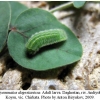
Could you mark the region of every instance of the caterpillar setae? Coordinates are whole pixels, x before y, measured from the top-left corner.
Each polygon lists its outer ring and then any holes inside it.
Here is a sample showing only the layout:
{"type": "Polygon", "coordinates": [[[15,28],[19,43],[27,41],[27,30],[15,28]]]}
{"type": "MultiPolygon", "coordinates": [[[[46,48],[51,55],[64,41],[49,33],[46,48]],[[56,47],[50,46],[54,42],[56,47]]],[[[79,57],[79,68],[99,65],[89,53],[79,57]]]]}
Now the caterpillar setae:
{"type": "Polygon", "coordinates": [[[50,30],[46,30],[38,32],[31,36],[26,44],[26,48],[28,52],[28,53],[33,55],[34,54],[42,47],[53,44],[58,43],[62,41],[68,40],[67,39],[67,35],[65,31],[61,29],[48,29],[50,30]]]}

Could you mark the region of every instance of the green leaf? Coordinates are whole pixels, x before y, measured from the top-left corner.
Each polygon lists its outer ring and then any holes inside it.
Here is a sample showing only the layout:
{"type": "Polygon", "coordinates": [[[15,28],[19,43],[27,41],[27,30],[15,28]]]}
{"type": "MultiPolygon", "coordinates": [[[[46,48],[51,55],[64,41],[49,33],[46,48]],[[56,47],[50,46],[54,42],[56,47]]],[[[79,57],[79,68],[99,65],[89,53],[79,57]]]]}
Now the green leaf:
{"type": "Polygon", "coordinates": [[[10,7],[8,3],[9,2],[2,2],[1,0],[0,5],[0,53],[4,47],[5,46],[8,33],[9,24],[10,20],[10,13],[11,15],[10,11],[10,7]]]}
{"type": "Polygon", "coordinates": [[[74,1],[73,4],[75,8],[79,8],[83,7],[86,1],[74,1]]]}
{"type": "Polygon", "coordinates": [[[30,9],[24,12],[20,15],[18,17],[15,22],[14,27],[15,25],[16,29],[15,31],[11,31],[9,35],[7,43],[8,45],[9,52],[13,59],[20,65],[26,68],[36,70],[46,70],[61,67],[72,63],[77,61],[81,58],[82,54],[82,47],[80,43],[76,37],[69,28],[62,24],[50,13],[44,10],[37,8],[33,8],[35,9],[30,9]],[[67,32],[66,33],[68,37],[68,40],[65,42],[60,43],[49,46],[42,48],[37,54],[32,57],[28,57],[26,53],[25,43],[29,40],[20,34],[24,34],[24,35],[29,37],[30,38],[32,34],[34,34],[37,32],[46,30],[50,29],[62,29],[67,32]]]}
{"type": "Polygon", "coordinates": [[[24,11],[28,9],[26,6],[18,2],[14,1],[10,1],[9,4],[10,2],[11,10],[11,25],[13,25],[16,19],[19,15],[20,14],[24,11]]]}

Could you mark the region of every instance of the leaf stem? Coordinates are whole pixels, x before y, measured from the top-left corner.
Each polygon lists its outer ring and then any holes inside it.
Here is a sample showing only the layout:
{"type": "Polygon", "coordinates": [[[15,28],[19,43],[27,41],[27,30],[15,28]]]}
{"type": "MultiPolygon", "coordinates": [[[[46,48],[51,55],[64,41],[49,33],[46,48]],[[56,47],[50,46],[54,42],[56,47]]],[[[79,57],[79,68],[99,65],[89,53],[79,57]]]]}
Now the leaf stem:
{"type": "Polygon", "coordinates": [[[50,10],[51,14],[52,13],[56,11],[60,10],[71,7],[72,5],[73,7],[73,2],[69,2],[64,4],[63,4],[50,10]]]}

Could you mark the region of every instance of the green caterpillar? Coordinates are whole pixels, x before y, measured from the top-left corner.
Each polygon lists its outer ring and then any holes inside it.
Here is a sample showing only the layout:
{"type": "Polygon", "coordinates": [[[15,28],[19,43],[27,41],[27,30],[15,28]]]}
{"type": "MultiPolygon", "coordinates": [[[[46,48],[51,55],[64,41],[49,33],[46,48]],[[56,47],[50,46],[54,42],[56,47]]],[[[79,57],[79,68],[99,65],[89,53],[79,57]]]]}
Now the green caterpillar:
{"type": "Polygon", "coordinates": [[[51,29],[47,30],[38,32],[31,36],[26,44],[26,48],[29,54],[34,54],[41,48],[45,46],[50,45],[55,43],[59,43],[59,42],[67,40],[67,35],[65,31],[61,29],[51,29]]]}

